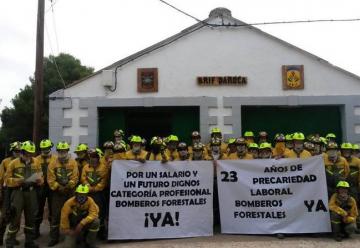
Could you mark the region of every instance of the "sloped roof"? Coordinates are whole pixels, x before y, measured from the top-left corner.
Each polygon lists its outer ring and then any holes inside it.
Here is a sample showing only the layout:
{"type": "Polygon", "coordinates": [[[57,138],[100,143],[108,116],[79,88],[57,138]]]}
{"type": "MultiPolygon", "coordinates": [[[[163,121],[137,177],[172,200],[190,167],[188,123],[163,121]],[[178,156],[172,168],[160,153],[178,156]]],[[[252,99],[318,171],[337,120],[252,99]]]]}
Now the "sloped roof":
{"type": "Polygon", "coordinates": [[[241,21],[231,16],[231,11],[225,8],[216,8],[209,13],[209,18],[195,24],[170,37],[155,44],[129,56],[99,70],[88,76],[76,81],[71,84],[67,85],[66,88],[69,88],[86,80],[100,73],[104,70],[108,70],[112,68],[120,67],[147,54],[152,52],[165,46],[169,45],[173,42],[198,30],[204,27],[208,26],[212,28],[218,28],[235,29],[240,27],[234,27],[234,25],[238,25],[243,26],[240,28],[247,28],[266,36],[284,45],[297,50],[305,54],[322,63],[332,67],[337,70],[350,76],[360,81],[360,76],[357,75],[339,67],[338,67],[319,57],[296,46],[276,37],[257,28],[241,21]]]}

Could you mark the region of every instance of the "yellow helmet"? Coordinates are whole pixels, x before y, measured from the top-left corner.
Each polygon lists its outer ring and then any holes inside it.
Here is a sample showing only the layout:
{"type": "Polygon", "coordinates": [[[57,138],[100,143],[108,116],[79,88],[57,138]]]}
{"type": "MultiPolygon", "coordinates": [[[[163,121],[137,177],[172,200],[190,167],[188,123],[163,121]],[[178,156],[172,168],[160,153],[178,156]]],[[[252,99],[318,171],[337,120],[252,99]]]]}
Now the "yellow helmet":
{"type": "Polygon", "coordinates": [[[114,145],[113,149],[115,152],[119,152],[126,151],[126,145],[123,143],[118,143],[114,145]]]}
{"type": "Polygon", "coordinates": [[[141,137],[139,136],[133,135],[130,141],[130,143],[141,143],[142,141],[141,137]]]}
{"type": "Polygon", "coordinates": [[[259,148],[258,144],[254,143],[250,143],[248,146],[249,149],[259,149],[259,148]]]}
{"type": "Polygon", "coordinates": [[[52,144],[51,140],[47,139],[44,139],[40,141],[40,149],[45,149],[52,148],[53,146],[53,142],[52,144]]]}
{"type": "Polygon", "coordinates": [[[259,133],[259,137],[267,137],[268,135],[266,131],[260,131],[259,133]]]}
{"type": "Polygon", "coordinates": [[[211,134],[216,133],[221,133],[221,132],[220,128],[214,127],[216,128],[212,128],[211,133],[211,134]]]}
{"type": "Polygon", "coordinates": [[[293,134],[286,134],[285,136],[285,140],[288,141],[292,141],[293,139],[293,134]]]}
{"type": "Polygon", "coordinates": [[[179,142],[178,136],[174,135],[169,135],[167,138],[167,142],[174,141],[175,142],[179,142]]]}
{"type": "Polygon", "coordinates": [[[353,145],[352,149],[355,150],[360,150],[360,146],[357,144],[353,144],[353,145]]]}
{"type": "Polygon", "coordinates": [[[151,139],[150,145],[156,144],[157,145],[163,145],[163,139],[162,141],[161,137],[155,136],[151,139]]]}
{"type": "Polygon", "coordinates": [[[272,149],[272,147],[270,143],[264,142],[265,143],[261,143],[259,149],[272,149]]]}
{"type": "Polygon", "coordinates": [[[329,133],[326,135],[326,139],[333,138],[335,139],[336,137],[337,136],[333,133],[329,133]]]}
{"type": "Polygon", "coordinates": [[[103,152],[98,148],[94,148],[96,149],[89,149],[88,152],[89,157],[98,156],[96,157],[101,158],[103,156],[103,152]]]}
{"type": "Polygon", "coordinates": [[[336,186],[336,188],[350,188],[350,186],[348,182],[346,181],[339,181],[336,186]]]}
{"type": "Polygon", "coordinates": [[[251,131],[247,131],[244,133],[244,137],[254,137],[254,133],[251,131]]]}
{"type": "Polygon", "coordinates": [[[85,185],[82,184],[78,185],[76,189],[76,193],[84,194],[88,194],[89,193],[89,189],[88,185],[85,185]]]}
{"type": "Polygon", "coordinates": [[[26,141],[24,142],[23,142],[21,146],[21,150],[25,151],[29,153],[35,153],[36,149],[36,148],[33,142],[31,141],[26,141]]]}
{"type": "Polygon", "coordinates": [[[70,148],[69,144],[68,143],[64,141],[59,141],[61,142],[58,142],[56,146],[56,150],[69,150],[70,148]]]}
{"type": "Polygon", "coordinates": [[[10,151],[11,151],[15,150],[20,151],[22,146],[22,143],[18,141],[16,141],[10,144],[10,151]]]}
{"type": "Polygon", "coordinates": [[[342,143],[341,145],[341,149],[353,149],[353,145],[350,143],[342,143]]]}
{"type": "Polygon", "coordinates": [[[304,134],[300,132],[297,132],[293,134],[292,139],[295,140],[301,140],[301,141],[305,140],[305,138],[304,134]]]}
{"type": "Polygon", "coordinates": [[[229,138],[228,140],[228,144],[231,145],[231,144],[235,144],[236,140],[235,138],[229,138]]]}
{"type": "Polygon", "coordinates": [[[75,153],[78,152],[87,151],[88,150],[88,146],[85,144],[81,143],[76,147],[75,152],[75,153]]]}

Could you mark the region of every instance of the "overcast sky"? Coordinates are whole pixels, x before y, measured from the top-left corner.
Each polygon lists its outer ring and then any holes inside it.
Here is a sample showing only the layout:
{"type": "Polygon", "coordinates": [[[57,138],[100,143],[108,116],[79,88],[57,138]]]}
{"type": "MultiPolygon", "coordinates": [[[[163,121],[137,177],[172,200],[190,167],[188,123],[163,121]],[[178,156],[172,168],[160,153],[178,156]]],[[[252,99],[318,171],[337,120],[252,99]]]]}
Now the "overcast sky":
{"type": "MultiPolygon", "coordinates": [[[[52,11],[49,0],[45,0],[46,6],[45,56],[61,52],[70,53],[80,60],[85,65],[93,67],[97,70],[166,38],[197,22],[156,0],[56,0],[52,11]]],[[[0,110],[7,106],[11,106],[10,101],[20,89],[29,83],[28,77],[33,75],[35,66],[35,47],[37,4],[37,0],[0,0],[0,67],[1,99],[0,110]]],[[[210,11],[217,7],[225,7],[231,10],[233,17],[248,23],[297,20],[320,19],[360,18],[360,0],[304,0],[300,1],[278,0],[168,0],[168,2],[200,19],[206,19],[210,11]]],[[[290,24],[257,26],[262,30],[325,59],[331,63],[360,76],[360,22],[342,22],[334,23],[290,24]]]]}

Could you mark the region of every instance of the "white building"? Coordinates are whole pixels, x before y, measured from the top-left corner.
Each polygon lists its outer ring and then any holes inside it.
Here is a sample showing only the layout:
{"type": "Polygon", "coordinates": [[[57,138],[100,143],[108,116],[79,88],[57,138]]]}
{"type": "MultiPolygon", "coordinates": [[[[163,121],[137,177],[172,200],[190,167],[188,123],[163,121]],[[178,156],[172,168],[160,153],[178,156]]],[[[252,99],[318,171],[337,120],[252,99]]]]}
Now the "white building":
{"type": "MultiPolygon", "coordinates": [[[[271,135],[277,132],[289,133],[297,131],[325,134],[329,132],[335,132],[341,140],[360,143],[360,77],[335,66],[316,56],[251,26],[234,27],[230,25],[243,25],[244,23],[232,17],[229,10],[221,8],[212,10],[208,19],[192,26],[171,37],[96,72],[88,77],[76,82],[64,89],[54,92],[50,97],[49,129],[50,137],[54,142],[65,140],[75,146],[80,142],[87,143],[91,146],[101,145],[105,140],[111,139],[114,128],[123,128],[128,136],[133,133],[148,137],[156,135],[178,134],[181,139],[188,140],[192,130],[198,129],[206,141],[211,128],[216,126],[221,128],[226,138],[231,136],[238,137],[247,129],[255,131],[267,130],[271,135]],[[298,65],[304,67],[304,89],[283,90],[282,66],[288,65],[298,65]],[[158,92],[138,92],[138,68],[158,68],[158,92]],[[212,85],[202,86],[198,84],[198,77],[209,77],[209,80],[217,80],[214,76],[227,77],[242,77],[240,85],[212,85]]],[[[145,76],[143,82],[146,86],[146,79],[153,80],[145,76]]]]}

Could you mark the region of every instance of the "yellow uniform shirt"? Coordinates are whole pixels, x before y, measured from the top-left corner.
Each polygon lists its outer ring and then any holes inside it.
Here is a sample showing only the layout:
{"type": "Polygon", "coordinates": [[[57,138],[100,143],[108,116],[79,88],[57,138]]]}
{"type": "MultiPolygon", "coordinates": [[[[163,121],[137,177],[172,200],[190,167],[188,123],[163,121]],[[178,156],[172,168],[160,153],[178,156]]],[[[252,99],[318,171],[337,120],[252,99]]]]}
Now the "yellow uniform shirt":
{"type": "Polygon", "coordinates": [[[225,154],[224,159],[227,160],[231,160],[246,159],[253,159],[253,158],[252,154],[246,153],[244,156],[240,157],[237,152],[233,152],[235,153],[231,153],[225,154]]]}
{"type": "Polygon", "coordinates": [[[125,153],[125,159],[128,160],[134,160],[141,159],[146,160],[146,158],[147,152],[143,150],[141,150],[139,154],[135,154],[131,151],[133,150],[130,150],[125,153]]]}
{"type": "Polygon", "coordinates": [[[312,156],[311,153],[306,150],[303,150],[299,155],[293,150],[288,150],[288,151],[284,153],[284,157],[287,158],[301,158],[303,159],[308,158],[312,156]]]}
{"type": "MultiPolygon", "coordinates": [[[[39,162],[36,158],[32,158],[30,164],[30,166],[25,164],[20,158],[18,158],[11,161],[5,174],[5,181],[7,186],[12,188],[20,186],[19,181],[19,179],[23,179],[25,180],[31,176],[35,173],[41,173],[42,171],[41,166],[39,162]]],[[[42,175],[41,178],[41,186],[44,182],[44,179],[42,175]]]]}
{"type": "Polygon", "coordinates": [[[77,162],[73,159],[69,158],[65,164],[60,163],[59,159],[54,160],[49,164],[48,168],[47,179],[49,186],[51,190],[55,191],[59,188],[60,184],[62,186],[66,186],[69,188],[75,188],[79,180],[79,172],[77,162]]]}
{"type": "Polygon", "coordinates": [[[353,197],[349,197],[348,201],[345,204],[348,209],[349,207],[349,210],[346,210],[341,207],[342,205],[337,197],[337,193],[334,193],[331,197],[329,203],[329,207],[330,211],[334,212],[344,217],[347,216],[352,217],[355,219],[356,219],[358,215],[358,211],[356,202],[354,198],[353,197]]]}
{"type": "Polygon", "coordinates": [[[96,192],[104,190],[104,189],[107,185],[108,181],[108,173],[109,171],[106,165],[102,162],[100,162],[100,163],[95,169],[94,167],[87,164],[83,167],[81,179],[81,183],[91,185],[89,186],[90,192],[96,192]]]}
{"type": "Polygon", "coordinates": [[[95,202],[89,195],[87,201],[83,204],[82,205],[78,204],[75,198],[76,197],[71,197],[71,198],[67,200],[62,208],[61,212],[60,229],[64,231],[70,229],[70,221],[69,219],[70,215],[80,216],[84,216],[84,218],[79,222],[84,226],[88,224],[89,224],[98,218],[99,212],[99,208],[95,202]]]}

